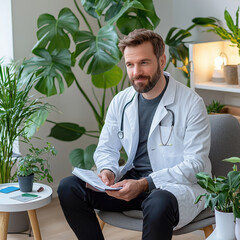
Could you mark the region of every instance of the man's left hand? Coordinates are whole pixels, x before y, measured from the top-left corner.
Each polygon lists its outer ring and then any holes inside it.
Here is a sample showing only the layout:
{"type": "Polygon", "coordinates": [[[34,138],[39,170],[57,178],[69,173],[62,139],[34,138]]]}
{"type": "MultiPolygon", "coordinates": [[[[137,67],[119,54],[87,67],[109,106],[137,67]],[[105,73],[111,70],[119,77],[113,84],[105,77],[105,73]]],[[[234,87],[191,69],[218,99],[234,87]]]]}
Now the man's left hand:
{"type": "Polygon", "coordinates": [[[106,191],[106,193],[110,196],[127,201],[129,201],[137,197],[140,193],[145,192],[148,190],[148,182],[146,178],[143,178],[138,180],[128,179],[121,181],[113,185],[110,186],[113,187],[122,187],[122,189],[118,191],[106,191]]]}

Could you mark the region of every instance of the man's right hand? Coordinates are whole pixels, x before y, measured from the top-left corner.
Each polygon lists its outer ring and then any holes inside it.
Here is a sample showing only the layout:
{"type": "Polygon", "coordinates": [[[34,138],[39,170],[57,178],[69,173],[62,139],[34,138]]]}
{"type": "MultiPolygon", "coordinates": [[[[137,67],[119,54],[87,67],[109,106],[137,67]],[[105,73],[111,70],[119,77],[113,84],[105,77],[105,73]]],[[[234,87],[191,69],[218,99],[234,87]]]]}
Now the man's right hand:
{"type": "Polygon", "coordinates": [[[114,184],[114,181],[115,177],[113,172],[109,170],[105,169],[103,170],[102,170],[98,176],[99,176],[102,181],[105,185],[110,186],[114,184]]]}

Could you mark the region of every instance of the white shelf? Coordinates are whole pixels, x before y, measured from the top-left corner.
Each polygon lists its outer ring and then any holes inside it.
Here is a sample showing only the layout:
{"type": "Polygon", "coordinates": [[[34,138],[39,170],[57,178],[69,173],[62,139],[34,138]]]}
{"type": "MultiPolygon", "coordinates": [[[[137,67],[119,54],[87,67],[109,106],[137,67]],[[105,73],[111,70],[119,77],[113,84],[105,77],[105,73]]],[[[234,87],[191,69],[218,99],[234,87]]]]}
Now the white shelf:
{"type": "Polygon", "coordinates": [[[228,92],[235,93],[240,93],[240,86],[238,85],[232,85],[225,83],[206,82],[201,82],[203,83],[195,83],[195,89],[211,90],[214,91],[228,92]]]}

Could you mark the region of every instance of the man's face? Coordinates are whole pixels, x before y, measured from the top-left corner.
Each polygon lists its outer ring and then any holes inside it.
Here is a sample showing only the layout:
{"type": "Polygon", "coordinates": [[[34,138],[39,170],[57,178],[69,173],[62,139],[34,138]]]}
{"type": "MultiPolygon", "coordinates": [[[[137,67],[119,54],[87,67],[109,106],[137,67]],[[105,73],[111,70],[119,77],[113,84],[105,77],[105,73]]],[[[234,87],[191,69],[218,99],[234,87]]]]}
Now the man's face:
{"type": "Polygon", "coordinates": [[[125,63],[127,68],[127,72],[131,83],[135,89],[137,91],[141,93],[146,93],[153,89],[159,80],[161,76],[161,69],[159,63],[159,59],[157,59],[153,51],[153,47],[150,42],[146,42],[140,45],[132,47],[126,47],[124,53],[125,63]]]}

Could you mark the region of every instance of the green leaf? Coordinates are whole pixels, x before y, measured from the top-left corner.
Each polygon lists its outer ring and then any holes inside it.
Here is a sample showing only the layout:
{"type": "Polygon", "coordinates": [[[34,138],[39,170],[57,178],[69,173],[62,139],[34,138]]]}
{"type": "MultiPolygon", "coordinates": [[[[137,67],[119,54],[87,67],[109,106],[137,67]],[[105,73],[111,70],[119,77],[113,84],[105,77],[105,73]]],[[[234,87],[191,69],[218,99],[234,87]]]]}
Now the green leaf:
{"type": "Polygon", "coordinates": [[[60,12],[58,16],[58,19],[55,19],[53,15],[47,14],[42,14],[38,19],[38,26],[39,30],[37,32],[37,37],[39,41],[37,43],[34,47],[33,50],[34,55],[35,53],[35,49],[42,48],[46,48],[46,46],[48,50],[51,54],[55,49],[60,49],[69,48],[70,46],[70,39],[68,35],[69,32],[72,36],[79,31],[79,22],[75,15],[73,13],[69,8],[63,8],[60,12]]]}
{"type": "Polygon", "coordinates": [[[37,74],[38,79],[35,87],[38,91],[47,96],[51,96],[57,94],[57,91],[55,83],[55,79],[57,79],[59,86],[60,93],[64,92],[63,76],[69,88],[73,82],[75,77],[71,69],[71,53],[66,49],[61,50],[57,50],[50,54],[47,50],[43,49],[35,49],[35,54],[39,57],[34,57],[24,62],[29,67],[35,67],[37,74]]]}
{"type": "Polygon", "coordinates": [[[91,16],[95,18],[99,19],[99,17],[96,11],[96,9],[95,0],[81,0],[82,6],[83,6],[85,11],[91,16]]]}
{"type": "Polygon", "coordinates": [[[207,27],[215,27],[218,22],[218,19],[211,17],[206,18],[202,17],[197,17],[193,19],[192,18],[192,22],[196,24],[197,25],[207,27]]]}
{"type": "Polygon", "coordinates": [[[79,54],[83,54],[79,62],[79,66],[83,69],[89,60],[88,70],[87,68],[87,73],[93,75],[102,73],[109,70],[115,66],[119,62],[121,58],[121,53],[117,45],[118,41],[118,36],[113,26],[107,25],[100,29],[96,38],[92,33],[84,31],[79,32],[75,37],[75,41],[78,42],[76,49],[75,55],[78,56],[79,54]]]}
{"type": "Polygon", "coordinates": [[[124,15],[126,11],[131,8],[140,9],[144,10],[144,6],[139,2],[141,1],[135,0],[128,0],[126,1],[125,1],[120,11],[112,18],[108,21],[108,24],[112,25],[113,24],[118,21],[118,19],[124,15]]]}
{"type": "Polygon", "coordinates": [[[57,123],[51,130],[49,137],[53,137],[59,140],[66,141],[73,141],[81,137],[86,131],[84,127],[81,127],[77,124],[67,122],[63,122],[61,123],[57,123]]]}
{"type": "MultiPolygon", "coordinates": [[[[125,12],[117,21],[117,25],[121,33],[125,34],[126,35],[130,32],[136,29],[142,28],[151,29],[151,30],[155,29],[158,25],[160,21],[160,20],[156,14],[152,0],[144,1],[146,0],[138,0],[134,5],[134,1],[131,2],[125,7],[128,8],[125,12]]],[[[114,17],[115,20],[118,17],[114,17]]],[[[111,22],[113,21],[111,18],[111,22]]],[[[125,4],[128,2],[124,3],[125,4]]]]}
{"type": "Polygon", "coordinates": [[[112,2],[112,4],[107,11],[105,15],[105,20],[106,22],[110,20],[112,18],[118,14],[121,9],[123,5],[123,1],[121,0],[119,1],[116,3],[117,2],[112,2]]]}
{"type": "Polygon", "coordinates": [[[85,150],[81,149],[77,149],[73,150],[70,154],[70,161],[72,165],[72,166],[85,169],[90,169],[92,168],[94,164],[93,155],[97,146],[98,145],[93,144],[91,145],[89,145],[85,150]]]}
{"type": "Polygon", "coordinates": [[[99,0],[97,3],[96,8],[96,12],[100,17],[102,14],[102,13],[105,9],[105,8],[109,7],[109,4],[113,1],[111,0],[99,0]]]}
{"type": "Polygon", "coordinates": [[[240,186],[240,172],[238,171],[231,171],[226,175],[228,176],[229,184],[230,189],[238,189],[240,186]]]}
{"type": "Polygon", "coordinates": [[[240,163],[240,158],[238,157],[232,157],[222,160],[223,161],[233,163],[240,163]]]}
{"type": "Polygon", "coordinates": [[[96,75],[92,75],[92,82],[95,87],[100,88],[110,88],[118,85],[122,78],[123,74],[122,69],[117,66],[114,66],[112,69],[106,72],[96,75]]]}
{"type": "Polygon", "coordinates": [[[231,16],[227,10],[225,10],[224,13],[224,17],[228,27],[233,33],[236,31],[236,28],[234,24],[233,20],[231,16]]]}
{"type": "Polygon", "coordinates": [[[49,113],[47,109],[41,108],[43,109],[39,109],[38,111],[31,115],[29,119],[25,122],[25,126],[24,131],[26,135],[27,138],[31,138],[40,127],[41,126],[44,124],[47,118],[49,113]]]}

